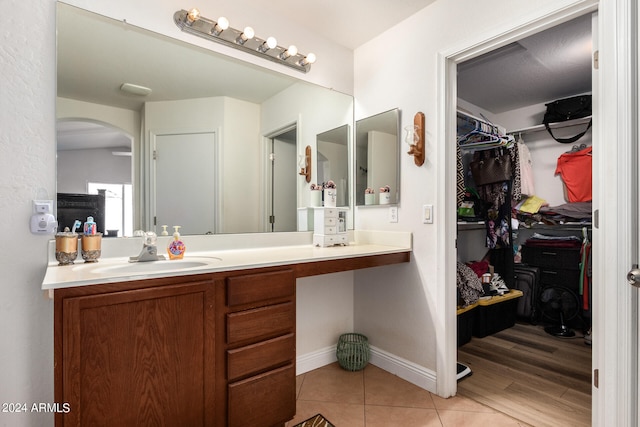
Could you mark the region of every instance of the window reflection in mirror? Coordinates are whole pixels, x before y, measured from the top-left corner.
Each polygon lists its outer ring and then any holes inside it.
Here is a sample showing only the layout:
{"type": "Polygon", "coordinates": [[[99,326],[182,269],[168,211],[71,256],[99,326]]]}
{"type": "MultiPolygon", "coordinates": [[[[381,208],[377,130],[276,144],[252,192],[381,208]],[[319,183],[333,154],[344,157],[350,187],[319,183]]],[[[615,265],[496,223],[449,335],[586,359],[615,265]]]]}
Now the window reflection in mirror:
{"type": "MultiPolygon", "coordinates": [[[[62,177],[70,168],[74,170],[73,184],[83,188],[64,191],[87,193],[87,182],[131,184],[133,188],[132,217],[133,229],[161,231],[163,221],[182,226],[181,234],[195,234],[207,232],[226,233],[265,232],[269,230],[267,195],[264,183],[268,176],[264,155],[266,137],[284,124],[297,123],[300,136],[296,154],[303,152],[304,146],[311,145],[317,134],[345,123],[353,124],[353,97],[214,52],[207,49],[65,4],[57,2],[57,116],[58,120],[79,119],[110,124],[131,136],[128,181],[119,178],[78,176],[81,168],[107,162],[107,154],[95,155],[81,166],[57,164],[59,193],[67,185],[62,177]],[[197,196],[213,200],[213,212],[199,212],[200,217],[215,218],[215,226],[189,227],[192,219],[167,215],[161,220],[157,205],[163,195],[169,202],[169,208],[191,206],[191,202],[177,199],[175,189],[157,187],[153,157],[161,140],[172,135],[216,134],[215,160],[208,163],[207,168],[214,169],[215,187],[210,194],[197,196]],[[151,93],[144,98],[118,90],[124,82],[151,88],[151,93]]],[[[297,175],[292,175],[297,189],[295,206],[307,206],[308,193],[297,175]]],[[[182,184],[181,194],[196,193],[199,182],[182,184]]],[[[115,147],[109,147],[109,157],[112,151],[125,151],[115,147]]],[[[204,176],[206,171],[192,171],[195,175],[204,176]]]]}
{"type": "Polygon", "coordinates": [[[317,136],[317,182],[321,184],[331,180],[336,184],[337,194],[336,206],[341,207],[349,206],[349,130],[348,124],[322,133],[317,136]]]}
{"type": "Polygon", "coordinates": [[[395,204],[399,202],[399,175],[400,113],[398,109],[388,111],[356,121],[356,148],[355,152],[356,162],[355,168],[356,182],[355,198],[357,206],[388,204],[395,204]],[[381,188],[388,188],[390,194],[386,201],[384,193],[381,197],[381,188]],[[373,196],[366,196],[367,189],[373,192],[373,196]]]}

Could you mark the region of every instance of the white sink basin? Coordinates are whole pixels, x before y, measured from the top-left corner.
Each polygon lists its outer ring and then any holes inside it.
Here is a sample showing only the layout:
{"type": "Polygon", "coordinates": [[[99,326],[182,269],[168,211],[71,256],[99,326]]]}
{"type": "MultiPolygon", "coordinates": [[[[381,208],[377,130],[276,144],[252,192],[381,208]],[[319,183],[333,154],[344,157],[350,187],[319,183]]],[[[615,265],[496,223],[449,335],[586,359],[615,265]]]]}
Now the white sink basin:
{"type": "MultiPolygon", "coordinates": [[[[102,266],[94,264],[90,270],[96,274],[128,274],[151,273],[179,271],[198,269],[210,265],[216,261],[220,261],[220,258],[210,257],[205,258],[196,258],[177,260],[164,260],[145,262],[136,262],[113,265],[106,265],[102,266]]],[[[87,268],[87,264],[78,267],[87,268]]]]}

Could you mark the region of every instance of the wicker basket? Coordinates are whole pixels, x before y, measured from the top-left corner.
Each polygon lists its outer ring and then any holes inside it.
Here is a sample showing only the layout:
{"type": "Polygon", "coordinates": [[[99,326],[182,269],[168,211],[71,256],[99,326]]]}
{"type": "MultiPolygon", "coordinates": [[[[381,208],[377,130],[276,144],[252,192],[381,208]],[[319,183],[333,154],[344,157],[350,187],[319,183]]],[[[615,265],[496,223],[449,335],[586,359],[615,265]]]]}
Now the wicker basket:
{"type": "Polygon", "coordinates": [[[368,364],[370,356],[369,346],[367,337],[361,334],[355,333],[347,333],[341,335],[338,341],[336,353],[339,365],[344,369],[350,371],[357,371],[362,369],[368,364]]]}

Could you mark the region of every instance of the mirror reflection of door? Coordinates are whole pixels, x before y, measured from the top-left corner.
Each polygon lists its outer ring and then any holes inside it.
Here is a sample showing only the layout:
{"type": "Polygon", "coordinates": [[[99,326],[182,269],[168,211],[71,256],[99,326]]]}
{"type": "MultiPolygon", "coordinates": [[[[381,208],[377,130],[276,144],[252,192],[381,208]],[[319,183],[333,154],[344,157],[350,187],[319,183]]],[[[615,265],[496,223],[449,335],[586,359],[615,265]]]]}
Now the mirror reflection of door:
{"type": "MultiPolygon", "coordinates": [[[[104,234],[108,229],[118,230],[118,236],[128,236],[132,234],[133,213],[132,176],[132,137],[121,130],[107,123],[86,119],[60,119],[57,123],[57,193],[98,194],[98,189],[119,189],[119,193],[114,196],[115,192],[107,191],[107,201],[105,208],[106,230],[98,230],[104,234]]],[[[72,227],[72,224],[61,224],[60,231],[66,226],[72,227]]]]}
{"type": "Polygon", "coordinates": [[[270,184],[269,217],[268,231],[274,232],[297,231],[297,184],[298,180],[297,169],[297,127],[287,129],[282,133],[271,138],[271,151],[270,155],[271,163],[270,184]]]}
{"type": "Polygon", "coordinates": [[[180,234],[215,234],[216,209],[215,204],[216,195],[215,170],[216,161],[215,152],[216,133],[193,133],[191,134],[178,134],[156,135],[155,140],[155,186],[157,190],[155,195],[156,219],[156,232],[160,234],[162,225],[167,225],[169,234],[173,234],[173,226],[181,226],[180,234]]]}

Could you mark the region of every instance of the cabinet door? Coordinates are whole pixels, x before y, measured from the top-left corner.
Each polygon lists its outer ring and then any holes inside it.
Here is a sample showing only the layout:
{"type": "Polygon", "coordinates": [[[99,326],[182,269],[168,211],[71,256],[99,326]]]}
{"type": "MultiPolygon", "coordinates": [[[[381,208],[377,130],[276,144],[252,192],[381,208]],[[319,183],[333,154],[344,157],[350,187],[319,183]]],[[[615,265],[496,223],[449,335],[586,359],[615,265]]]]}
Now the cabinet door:
{"type": "Polygon", "coordinates": [[[201,426],[214,424],[214,315],[214,291],[212,282],[204,281],[119,292],[67,298],[63,301],[62,390],[64,401],[70,404],[71,411],[63,416],[64,426],[201,426]]]}

